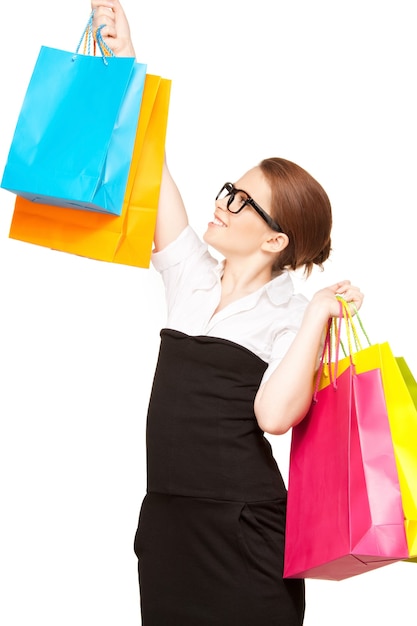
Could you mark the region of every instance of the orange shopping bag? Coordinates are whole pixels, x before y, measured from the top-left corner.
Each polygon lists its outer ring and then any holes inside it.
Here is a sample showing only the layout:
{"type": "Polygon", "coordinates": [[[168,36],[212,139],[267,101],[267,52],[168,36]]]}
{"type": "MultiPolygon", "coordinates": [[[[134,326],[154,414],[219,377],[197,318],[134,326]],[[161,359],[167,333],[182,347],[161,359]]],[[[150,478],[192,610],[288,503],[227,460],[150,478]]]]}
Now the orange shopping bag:
{"type": "Polygon", "coordinates": [[[149,267],[155,226],[165,148],[171,81],[154,75],[146,75],[144,91],[135,142],[121,216],[114,216],[76,209],[57,208],[49,205],[36,204],[17,196],[9,235],[11,238],[98,260],[146,268],[149,267]]]}

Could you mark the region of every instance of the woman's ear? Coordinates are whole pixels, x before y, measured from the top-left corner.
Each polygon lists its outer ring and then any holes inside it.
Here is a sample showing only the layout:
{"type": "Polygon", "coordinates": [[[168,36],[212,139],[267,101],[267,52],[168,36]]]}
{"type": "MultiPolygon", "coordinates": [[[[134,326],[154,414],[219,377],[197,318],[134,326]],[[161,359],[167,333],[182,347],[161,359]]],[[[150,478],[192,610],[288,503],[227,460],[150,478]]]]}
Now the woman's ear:
{"type": "Polygon", "coordinates": [[[286,234],[277,232],[267,238],[262,244],[261,248],[266,252],[277,253],[282,251],[288,246],[289,240],[288,236],[286,234]]]}

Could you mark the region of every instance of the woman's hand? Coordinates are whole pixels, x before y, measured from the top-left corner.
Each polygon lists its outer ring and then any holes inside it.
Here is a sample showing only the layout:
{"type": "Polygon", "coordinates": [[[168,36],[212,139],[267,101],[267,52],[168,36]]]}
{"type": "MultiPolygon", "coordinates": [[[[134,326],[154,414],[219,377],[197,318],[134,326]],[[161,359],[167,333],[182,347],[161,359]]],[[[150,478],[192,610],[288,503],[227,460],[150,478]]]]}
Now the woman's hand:
{"type": "Polygon", "coordinates": [[[101,34],[105,43],[113,52],[116,56],[127,57],[135,57],[135,51],[131,40],[130,29],[126,16],[119,0],[92,0],[91,7],[95,12],[93,20],[93,31],[104,24],[106,26],[101,30],[101,34]]]}
{"type": "Polygon", "coordinates": [[[316,292],[310,302],[309,307],[319,312],[325,321],[330,317],[339,317],[340,313],[340,306],[336,296],[340,296],[348,303],[352,314],[362,306],[364,295],[357,286],[352,285],[349,280],[344,280],[328,287],[322,289],[316,292]]]}

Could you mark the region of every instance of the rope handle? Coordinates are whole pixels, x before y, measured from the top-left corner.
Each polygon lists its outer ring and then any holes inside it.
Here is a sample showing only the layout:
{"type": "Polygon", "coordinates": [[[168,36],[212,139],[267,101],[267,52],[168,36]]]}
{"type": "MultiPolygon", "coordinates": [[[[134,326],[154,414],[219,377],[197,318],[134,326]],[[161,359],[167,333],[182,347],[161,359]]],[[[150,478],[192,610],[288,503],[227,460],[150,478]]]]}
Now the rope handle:
{"type": "Polygon", "coordinates": [[[98,46],[98,48],[105,64],[108,64],[107,58],[115,56],[110,47],[104,42],[101,31],[105,26],[105,24],[100,25],[99,27],[93,30],[93,20],[95,12],[95,8],[91,13],[82,35],[79,41],[74,55],[72,60],[74,61],[79,53],[81,46],[83,46],[83,50],[82,54],[87,55],[91,55],[91,44],[93,44],[93,56],[96,56],[98,46]]]}
{"type": "Polygon", "coordinates": [[[325,337],[318,370],[317,370],[314,390],[313,395],[313,401],[316,402],[318,391],[323,374],[328,376],[330,384],[337,390],[337,381],[340,353],[340,349],[345,357],[349,357],[352,366],[355,366],[355,353],[363,349],[359,329],[362,333],[368,345],[372,345],[368,335],[366,332],[356,307],[354,307],[355,318],[358,322],[359,330],[355,323],[354,318],[349,305],[341,296],[335,296],[339,302],[339,316],[330,318],[327,325],[325,337]],[[346,336],[348,349],[345,348],[342,339],[342,327],[346,336]]]}
{"type": "MultiPolygon", "coordinates": [[[[364,327],[358,311],[355,305],[353,305],[355,313],[355,318],[358,322],[361,330],[367,342],[368,346],[371,346],[372,344],[366,331],[364,327]]],[[[348,307],[349,312],[350,314],[350,309],[348,307]]]]}
{"type": "Polygon", "coordinates": [[[339,318],[329,318],[327,325],[319,366],[316,375],[313,396],[313,403],[317,402],[317,396],[321,379],[323,373],[328,371],[328,375],[330,380],[330,383],[335,389],[337,385],[336,381],[337,377],[337,364],[339,356],[340,335],[341,327],[341,322],[343,315],[343,307],[341,301],[339,304],[339,318]],[[333,374],[331,365],[332,361],[332,344],[334,344],[335,352],[335,370],[333,374]]]}
{"type": "Polygon", "coordinates": [[[344,320],[345,320],[346,333],[349,347],[349,353],[352,354],[355,352],[363,349],[361,340],[359,336],[359,330],[354,320],[357,320],[361,332],[366,341],[368,346],[372,345],[369,337],[365,329],[356,306],[353,304],[355,318],[354,318],[349,305],[341,296],[337,296],[337,299],[342,303],[344,320]],[[352,346],[352,339],[355,345],[355,351],[352,346]]]}

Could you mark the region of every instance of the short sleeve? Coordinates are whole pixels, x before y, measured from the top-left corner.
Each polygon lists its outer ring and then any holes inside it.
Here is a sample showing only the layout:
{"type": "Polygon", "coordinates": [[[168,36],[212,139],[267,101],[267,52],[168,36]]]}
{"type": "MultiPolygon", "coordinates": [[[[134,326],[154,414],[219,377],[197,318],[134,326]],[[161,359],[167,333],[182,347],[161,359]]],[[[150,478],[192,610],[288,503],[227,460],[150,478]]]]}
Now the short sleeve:
{"type": "Polygon", "coordinates": [[[284,357],[293,341],[296,335],[296,330],[292,331],[288,331],[277,339],[274,342],[271,354],[271,358],[268,366],[264,373],[263,377],[261,381],[261,385],[267,381],[278,366],[284,357]]]}
{"type": "Polygon", "coordinates": [[[185,261],[191,256],[197,252],[202,251],[202,249],[206,249],[206,247],[191,227],[188,225],[173,242],[160,251],[152,253],[151,261],[155,269],[162,274],[166,270],[185,261]]]}
{"type": "Polygon", "coordinates": [[[153,267],[161,274],[165,289],[168,316],[167,323],[173,324],[177,329],[182,329],[189,316],[187,309],[191,298],[196,289],[203,289],[208,286],[214,285],[216,281],[215,269],[218,265],[218,261],[212,257],[208,250],[208,246],[200,239],[191,227],[187,226],[174,241],[160,251],[153,253],[151,259],[153,267]]]}

